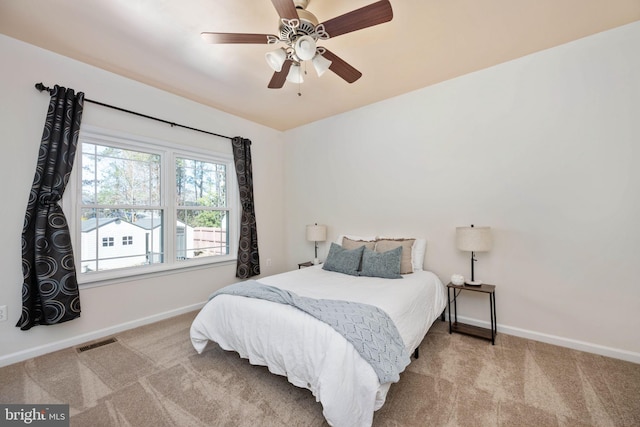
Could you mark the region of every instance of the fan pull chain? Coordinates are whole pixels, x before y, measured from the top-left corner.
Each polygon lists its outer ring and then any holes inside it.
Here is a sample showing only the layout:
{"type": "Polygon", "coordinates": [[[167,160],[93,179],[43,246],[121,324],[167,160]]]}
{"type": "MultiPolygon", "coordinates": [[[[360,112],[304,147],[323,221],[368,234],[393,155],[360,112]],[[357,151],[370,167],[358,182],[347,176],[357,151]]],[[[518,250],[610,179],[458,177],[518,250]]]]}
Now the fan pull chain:
{"type": "MultiPolygon", "coordinates": [[[[306,77],[307,73],[306,62],[305,60],[302,64],[304,68],[303,67],[303,72],[306,77]]],[[[298,82],[298,95],[299,97],[302,96],[301,91],[301,84],[302,83],[298,82]]]]}

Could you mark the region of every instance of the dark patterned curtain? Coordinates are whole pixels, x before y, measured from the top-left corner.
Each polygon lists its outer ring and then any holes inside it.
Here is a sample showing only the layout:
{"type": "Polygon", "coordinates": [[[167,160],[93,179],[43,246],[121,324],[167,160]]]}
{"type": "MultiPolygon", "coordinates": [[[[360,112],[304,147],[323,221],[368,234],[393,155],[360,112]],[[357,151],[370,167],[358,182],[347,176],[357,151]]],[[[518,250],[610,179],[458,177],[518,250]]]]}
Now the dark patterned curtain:
{"type": "Polygon", "coordinates": [[[58,203],[61,199],[71,172],[75,156],[83,108],[84,94],[80,91],[76,96],[72,89],[56,86],[50,92],[51,96],[39,152],[35,175],[30,194],[22,234],[22,263],[23,275],[22,296],[23,304],[21,317],[16,326],[25,331],[36,325],[48,325],[60,323],[80,317],[80,302],[70,235],[66,219],[58,203]]]}
{"type": "Polygon", "coordinates": [[[251,140],[239,137],[234,137],[232,141],[233,152],[237,177],[239,188],[240,200],[242,207],[241,224],[237,263],[236,277],[241,278],[248,278],[260,274],[256,219],[254,205],[251,151],[250,152],[251,140]]]}

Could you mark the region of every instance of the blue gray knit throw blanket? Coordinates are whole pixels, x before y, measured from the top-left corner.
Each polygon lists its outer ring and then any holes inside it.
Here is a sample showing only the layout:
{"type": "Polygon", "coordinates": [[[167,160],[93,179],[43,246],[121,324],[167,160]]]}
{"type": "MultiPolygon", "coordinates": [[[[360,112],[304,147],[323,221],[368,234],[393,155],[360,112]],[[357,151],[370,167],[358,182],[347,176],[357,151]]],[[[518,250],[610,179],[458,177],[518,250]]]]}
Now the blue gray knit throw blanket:
{"type": "Polygon", "coordinates": [[[330,325],[350,342],[364,359],[371,365],[378,377],[381,384],[389,382],[397,382],[400,374],[410,362],[410,358],[403,341],[394,323],[387,313],[375,306],[347,301],[309,298],[300,296],[294,293],[271,286],[264,285],[254,280],[249,280],[227,286],[213,293],[209,299],[224,294],[262,299],[278,303],[290,305],[330,325]]]}

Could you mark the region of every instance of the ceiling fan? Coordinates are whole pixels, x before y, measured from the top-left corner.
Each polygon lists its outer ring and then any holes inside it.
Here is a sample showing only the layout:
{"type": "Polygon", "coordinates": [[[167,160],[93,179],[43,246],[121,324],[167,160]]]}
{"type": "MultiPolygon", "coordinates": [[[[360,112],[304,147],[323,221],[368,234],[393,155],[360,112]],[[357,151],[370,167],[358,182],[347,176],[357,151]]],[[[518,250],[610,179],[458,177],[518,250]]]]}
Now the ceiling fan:
{"type": "Polygon", "coordinates": [[[327,49],[318,45],[318,40],[325,40],[390,21],[394,15],[389,0],[382,0],[320,23],[312,13],[306,10],[309,0],[271,0],[280,18],[279,35],[240,33],[228,33],[206,32],[201,33],[202,38],[209,43],[218,44],[264,44],[275,45],[282,42],[287,46],[265,53],[265,59],[274,72],[268,86],[272,89],[282,88],[286,81],[300,84],[303,80],[303,74],[300,64],[310,59],[319,77],[328,69],[349,83],[353,83],[361,77],[362,73],[327,49]]]}

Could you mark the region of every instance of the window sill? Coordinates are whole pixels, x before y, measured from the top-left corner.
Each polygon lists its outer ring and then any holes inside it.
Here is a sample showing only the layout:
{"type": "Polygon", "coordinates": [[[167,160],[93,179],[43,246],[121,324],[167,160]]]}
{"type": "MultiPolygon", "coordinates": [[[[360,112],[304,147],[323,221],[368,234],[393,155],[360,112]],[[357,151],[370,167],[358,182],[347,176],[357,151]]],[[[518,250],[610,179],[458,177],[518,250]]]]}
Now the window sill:
{"type": "Polygon", "coordinates": [[[205,261],[201,262],[193,261],[187,261],[175,263],[171,265],[164,265],[150,266],[147,268],[134,267],[94,273],[90,274],[78,275],[79,289],[84,289],[117,284],[163,276],[179,274],[190,271],[214,268],[230,265],[234,265],[238,262],[236,257],[225,257],[215,261],[205,261]]]}

